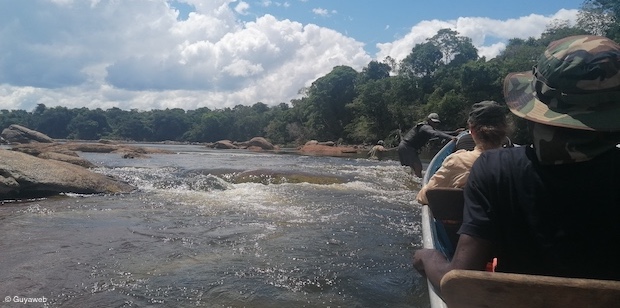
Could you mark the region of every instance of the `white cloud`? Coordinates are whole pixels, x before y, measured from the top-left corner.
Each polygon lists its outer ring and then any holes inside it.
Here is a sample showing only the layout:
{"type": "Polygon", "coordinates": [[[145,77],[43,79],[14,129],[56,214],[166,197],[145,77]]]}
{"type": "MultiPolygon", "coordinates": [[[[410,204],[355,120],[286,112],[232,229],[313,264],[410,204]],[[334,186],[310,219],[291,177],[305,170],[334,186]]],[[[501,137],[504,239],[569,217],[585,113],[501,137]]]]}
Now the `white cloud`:
{"type": "Polygon", "coordinates": [[[288,2],[275,2],[268,0],[264,0],[260,2],[260,5],[264,7],[276,6],[277,7],[290,7],[290,3],[288,2]]]}
{"type": "Polygon", "coordinates": [[[247,2],[241,1],[235,6],[235,11],[240,14],[242,15],[246,15],[248,10],[250,7],[250,6],[247,2]]]}
{"type": "MultiPolygon", "coordinates": [[[[373,59],[363,49],[363,44],[342,33],[312,24],[303,24],[287,19],[279,19],[271,15],[263,15],[250,22],[243,22],[238,18],[249,11],[249,5],[246,1],[230,0],[183,0],[196,9],[183,20],[177,20],[177,11],[166,4],[166,0],[132,1],[116,1],[42,0],[35,3],[28,1],[12,1],[8,4],[0,4],[0,41],[4,45],[0,62],[0,109],[22,109],[30,111],[40,102],[48,106],[137,109],[142,110],[176,108],[190,110],[202,107],[217,108],[232,107],[239,104],[250,105],[259,101],[272,106],[298,97],[298,91],[332,70],[334,66],[347,65],[359,71],[373,59]],[[10,5],[12,10],[2,9],[10,5]]],[[[426,21],[413,26],[408,34],[397,40],[380,44],[377,59],[382,60],[387,54],[398,60],[404,58],[415,44],[423,42],[442,28],[451,28],[471,37],[481,54],[490,58],[504,48],[501,40],[516,37],[537,36],[552,18],[573,19],[577,11],[561,11],[555,16],[548,17],[533,15],[514,20],[502,21],[479,18],[463,18],[453,21],[426,21]]],[[[261,1],[262,5],[285,6],[290,2],[261,1]]],[[[337,12],[320,9],[319,13],[329,15],[337,12]]]]}
{"type": "Polygon", "coordinates": [[[51,107],[61,105],[71,108],[76,107],[138,109],[143,110],[172,108],[195,109],[200,107],[219,108],[253,104],[259,101],[271,105],[287,102],[298,96],[298,91],[332,70],[334,66],[346,64],[360,71],[372,58],[363,50],[363,44],[332,30],[314,25],[306,25],[265,15],[252,22],[241,23],[237,18],[229,0],[211,0],[192,3],[197,9],[185,21],[176,20],[176,12],[161,1],[104,2],[92,7],[79,1],[60,8],[57,4],[49,3],[34,9],[47,13],[24,16],[21,22],[0,21],[0,40],[13,48],[0,61],[0,109],[17,109],[32,110],[39,102],[51,107]],[[57,19],[64,20],[59,29],[50,27],[58,25],[57,19]],[[43,17],[29,19],[34,15],[43,17]]]}
{"type": "Polygon", "coordinates": [[[326,9],[320,8],[315,8],[311,11],[316,15],[322,16],[324,17],[328,17],[332,15],[337,14],[337,11],[335,10],[330,11],[326,9]]]}
{"type": "Polygon", "coordinates": [[[312,11],[314,14],[322,16],[328,16],[329,14],[328,10],[320,8],[314,8],[312,11]]]}
{"type": "Polygon", "coordinates": [[[574,24],[577,14],[577,10],[562,10],[551,16],[545,16],[534,14],[516,19],[511,19],[503,21],[479,17],[463,17],[450,21],[444,21],[434,20],[421,22],[411,28],[408,34],[396,41],[377,44],[378,51],[376,58],[381,60],[388,56],[400,60],[407,56],[416,44],[424,43],[429,38],[436,34],[441,28],[449,28],[457,31],[460,35],[470,37],[474,45],[478,48],[480,56],[484,56],[488,59],[495,57],[506,47],[504,42],[512,38],[519,38],[540,37],[548,24],[554,20],[567,20],[574,24]]]}

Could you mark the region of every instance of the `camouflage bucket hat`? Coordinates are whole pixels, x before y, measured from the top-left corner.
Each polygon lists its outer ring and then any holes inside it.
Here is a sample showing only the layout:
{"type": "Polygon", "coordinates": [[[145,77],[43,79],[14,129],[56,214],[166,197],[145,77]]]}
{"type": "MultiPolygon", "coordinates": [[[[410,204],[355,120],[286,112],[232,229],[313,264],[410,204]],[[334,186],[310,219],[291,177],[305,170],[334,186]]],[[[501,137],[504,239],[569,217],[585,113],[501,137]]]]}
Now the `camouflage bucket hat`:
{"type": "Polygon", "coordinates": [[[531,72],[510,73],[504,80],[504,95],[508,106],[513,113],[528,120],[548,125],[575,129],[612,132],[620,130],[620,45],[605,37],[585,35],[569,37],[552,42],[541,56],[531,72]]]}

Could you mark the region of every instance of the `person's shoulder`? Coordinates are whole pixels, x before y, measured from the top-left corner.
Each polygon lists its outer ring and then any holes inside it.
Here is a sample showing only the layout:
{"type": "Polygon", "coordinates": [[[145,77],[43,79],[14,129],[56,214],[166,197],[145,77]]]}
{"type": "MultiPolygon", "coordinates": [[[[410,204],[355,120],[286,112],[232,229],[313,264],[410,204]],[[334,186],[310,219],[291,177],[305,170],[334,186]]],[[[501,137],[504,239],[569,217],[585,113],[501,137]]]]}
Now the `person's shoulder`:
{"type": "Polygon", "coordinates": [[[481,154],[482,153],[481,151],[471,150],[457,150],[457,151],[448,156],[446,159],[447,160],[449,159],[453,161],[468,162],[472,162],[478,158],[481,154]]]}
{"type": "Polygon", "coordinates": [[[471,152],[474,150],[459,149],[452,153],[453,155],[455,154],[459,155],[463,155],[465,153],[471,152]]]}
{"type": "Polygon", "coordinates": [[[487,150],[482,153],[481,157],[497,159],[507,159],[524,158],[527,156],[527,152],[528,146],[519,146],[517,147],[503,148],[503,147],[487,150]]]}
{"type": "Polygon", "coordinates": [[[519,161],[523,159],[528,159],[525,147],[516,147],[514,148],[499,148],[487,150],[481,153],[478,160],[487,163],[496,163],[503,164],[516,161],[519,161]]]}
{"type": "Polygon", "coordinates": [[[417,127],[418,127],[419,130],[434,130],[432,126],[430,124],[426,123],[418,123],[417,127]]]}
{"type": "Polygon", "coordinates": [[[451,156],[453,156],[456,158],[464,158],[477,157],[483,152],[479,151],[472,150],[468,150],[460,149],[462,150],[458,150],[451,154],[451,156]]]}

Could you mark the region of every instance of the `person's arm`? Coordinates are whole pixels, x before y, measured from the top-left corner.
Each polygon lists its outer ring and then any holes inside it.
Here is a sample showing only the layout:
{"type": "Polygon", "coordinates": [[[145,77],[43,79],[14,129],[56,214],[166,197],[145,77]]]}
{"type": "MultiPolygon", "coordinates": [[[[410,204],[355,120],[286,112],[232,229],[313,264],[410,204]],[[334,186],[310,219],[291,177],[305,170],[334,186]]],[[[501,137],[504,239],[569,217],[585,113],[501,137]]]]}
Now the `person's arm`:
{"type": "Polygon", "coordinates": [[[434,249],[422,249],[415,252],[413,258],[413,264],[415,269],[422,275],[428,278],[436,289],[440,291],[440,283],[443,276],[451,270],[455,269],[478,270],[485,270],[487,262],[492,259],[492,245],[490,241],[464,234],[460,235],[456,250],[452,261],[448,261],[446,257],[440,252],[434,249]]]}
{"type": "Polygon", "coordinates": [[[434,129],[431,125],[425,124],[427,125],[423,125],[419,128],[421,132],[422,130],[432,138],[454,139],[456,139],[456,137],[445,132],[438,130],[434,129]]]}
{"type": "Polygon", "coordinates": [[[456,136],[460,133],[466,130],[465,128],[459,128],[453,131],[442,131],[445,133],[452,136],[456,136]]]}

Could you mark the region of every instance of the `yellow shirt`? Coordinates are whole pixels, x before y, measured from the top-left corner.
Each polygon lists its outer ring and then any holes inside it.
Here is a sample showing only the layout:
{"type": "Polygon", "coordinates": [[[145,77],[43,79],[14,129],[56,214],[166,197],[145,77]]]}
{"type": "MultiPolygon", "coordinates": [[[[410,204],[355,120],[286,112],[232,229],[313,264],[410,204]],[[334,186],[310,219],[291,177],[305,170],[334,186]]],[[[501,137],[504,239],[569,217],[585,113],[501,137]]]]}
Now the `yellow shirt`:
{"type": "Polygon", "coordinates": [[[369,157],[369,159],[374,159],[378,160],[379,158],[380,152],[386,151],[386,149],[381,145],[376,145],[372,147],[368,153],[369,157]]]}
{"type": "Polygon", "coordinates": [[[416,200],[422,204],[428,204],[428,201],[426,197],[426,192],[429,188],[436,187],[444,187],[461,188],[466,184],[471,168],[473,164],[482,152],[477,146],[473,151],[459,150],[448,156],[443,162],[441,166],[424,187],[418,192],[416,200]]]}

